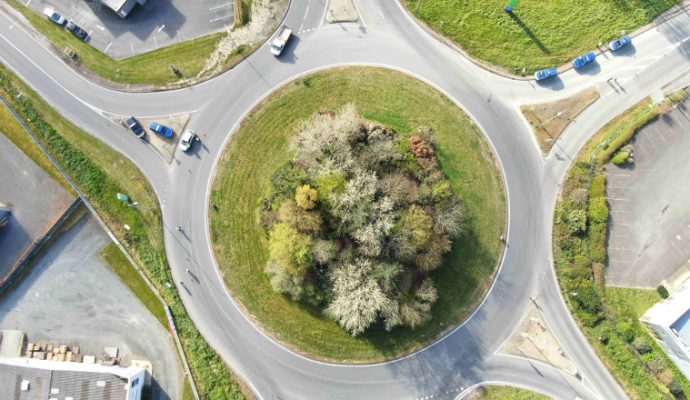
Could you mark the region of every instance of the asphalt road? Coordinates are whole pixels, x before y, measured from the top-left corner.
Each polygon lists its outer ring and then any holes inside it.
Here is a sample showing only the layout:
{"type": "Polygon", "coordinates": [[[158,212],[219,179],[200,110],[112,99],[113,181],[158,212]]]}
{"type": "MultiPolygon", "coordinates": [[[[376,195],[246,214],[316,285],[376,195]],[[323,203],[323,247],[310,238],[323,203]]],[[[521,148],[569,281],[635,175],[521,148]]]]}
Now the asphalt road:
{"type": "Polygon", "coordinates": [[[129,94],[100,87],[79,77],[4,13],[0,18],[0,58],[68,118],[136,162],[151,182],[162,204],[166,250],[176,281],[185,280],[188,290],[180,289],[186,308],[206,339],[262,399],[356,398],[383,399],[454,398],[479,382],[500,382],[525,386],[559,399],[617,399],[626,397],[583,338],[561,298],[551,264],[551,221],[559,186],[574,156],[589,137],[615,115],[688,70],[690,16],[684,14],[633,39],[635,46],[622,56],[601,55],[594,69],[581,74],[571,71],[546,84],[508,79],[489,73],[422,31],[402,10],[397,2],[381,0],[356,1],[363,20],[354,24],[321,24],[323,2],[319,0],[293,0],[285,21],[290,25],[308,27],[291,41],[283,58],[275,59],[264,46],[231,71],[194,87],[161,93],[129,94]],[[378,65],[407,71],[443,91],[474,118],[493,146],[504,172],[509,206],[508,244],[501,269],[489,294],[472,317],[456,330],[419,352],[391,362],[359,366],[334,365],[311,360],[290,351],[268,338],[240,311],[223,286],[210,249],[207,200],[213,169],[224,145],[243,116],[251,107],[291,78],[316,70],[346,64],[378,65]],[[203,148],[193,155],[176,154],[177,161],[168,166],[154,152],[123,129],[102,116],[104,112],[123,115],[155,116],[181,112],[194,112],[189,126],[201,134],[203,148]],[[551,329],[580,372],[572,376],[539,362],[495,354],[497,348],[513,332],[531,297],[540,306],[551,329]],[[592,84],[602,88],[603,98],[579,116],[556,143],[553,151],[543,158],[517,105],[565,97],[592,84]],[[189,266],[199,276],[199,282],[190,281],[183,270],[189,266]],[[184,233],[175,232],[175,225],[182,225],[184,233]],[[606,79],[616,77],[616,88],[606,79]]]}

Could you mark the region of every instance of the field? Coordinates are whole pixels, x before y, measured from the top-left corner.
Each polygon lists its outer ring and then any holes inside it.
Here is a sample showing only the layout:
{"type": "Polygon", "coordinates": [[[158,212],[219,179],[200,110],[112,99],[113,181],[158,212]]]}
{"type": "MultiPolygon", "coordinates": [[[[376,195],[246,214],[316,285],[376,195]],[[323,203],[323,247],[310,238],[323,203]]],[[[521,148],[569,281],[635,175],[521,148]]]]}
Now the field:
{"type": "Polygon", "coordinates": [[[610,40],[621,35],[622,30],[629,32],[652,21],[656,16],[678,2],[677,0],[631,0],[625,1],[593,0],[589,1],[565,0],[540,1],[536,0],[522,0],[511,15],[503,10],[507,0],[402,0],[403,4],[418,18],[443,35],[451,39],[472,57],[495,65],[511,73],[525,75],[542,68],[561,65],[590,50],[595,49],[600,42],[605,44],[610,40]]]}
{"type": "Polygon", "coordinates": [[[490,284],[502,248],[499,239],[505,224],[505,203],[501,180],[490,149],[477,128],[451,101],[428,86],[408,76],[390,70],[351,68],[319,73],[288,84],[250,113],[234,136],[220,161],[210,200],[218,210],[211,212],[211,233],[217,259],[228,287],[233,295],[264,328],[287,345],[314,356],[333,360],[355,362],[391,358],[425,345],[467,316],[482,297],[490,284]],[[266,236],[257,222],[259,202],[267,189],[269,180],[274,171],[292,156],[289,146],[290,138],[302,122],[318,111],[334,111],[351,102],[365,118],[385,124],[406,136],[420,126],[431,126],[435,132],[441,166],[465,205],[466,231],[446,257],[444,265],[430,275],[439,291],[439,301],[433,306],[433,321],[415,330],[395,328],[391,333],[375,331],[354,338],[318,311],[293,302],[272,290],[263,269],[267,257],[266,236]]]}

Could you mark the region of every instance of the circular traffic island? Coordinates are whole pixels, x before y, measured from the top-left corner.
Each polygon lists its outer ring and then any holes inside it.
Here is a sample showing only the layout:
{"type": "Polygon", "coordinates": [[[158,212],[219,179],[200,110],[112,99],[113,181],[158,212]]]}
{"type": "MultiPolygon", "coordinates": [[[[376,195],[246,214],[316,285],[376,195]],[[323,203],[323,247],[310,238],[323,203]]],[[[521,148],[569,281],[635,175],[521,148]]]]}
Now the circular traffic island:
{"type": "Polygon", "coordinates": [[[441,93],[415,78],[389,69],[353,67],[315,73],[283,86],[251,111],[234,134],[218,163],[211,194],[211,237],[218,265],[233,297],[264,331],[294,350],[311,357],[340,362],[370,362],[394,358],[423,347],[457,325],[473,311],[490,286],[503,247],[500,239],[505,227],[505,200],[499,168],[488,143],[466,114],[441,93]]]}

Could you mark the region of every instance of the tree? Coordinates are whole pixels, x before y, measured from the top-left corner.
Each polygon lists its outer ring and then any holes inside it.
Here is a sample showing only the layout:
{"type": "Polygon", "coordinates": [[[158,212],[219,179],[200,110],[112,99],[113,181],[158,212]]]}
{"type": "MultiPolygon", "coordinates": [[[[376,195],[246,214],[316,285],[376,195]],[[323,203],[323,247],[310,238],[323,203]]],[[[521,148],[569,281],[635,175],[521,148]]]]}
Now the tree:
{"type": "Polygon", "coordinates": [[[314,234],[320,231],[322,227],[323,221],[320,214],[314,211],[308,211],[298,207],[296,202],[291,199],[286,199],[281,205],[278,213],[280,221],[290,225],[298,230],[302,233],[310,234],[314,234]]]}
{"type": "Polygon", "coordinates": [[[437,292],[432,282],[426,278],[410,300],[403,302],[400,306],[400,314],[402,323],[412,328],[414,328],[425,323],[431,319],[431,306],[437,299],[437,292]]]}
{"type": "Polygon", "coordinates": [[[402,234],[401,252],[408,255],[412,255],[425,246],[431,237],[432,233],[433,221],[427,212],[422,208],[416,205],[411,205],[406,211],[400,219],[399,230],[402,234]]]}
{"type": "Polygon", "coordinates": [[[274,262],[270,262],[265,266],[265,271],[269,277],[271,285],[275,291],[287,294],[294,300],[296,301],[301,299],[303,294],[303,276],[298,274],[297,275],[289,273],[288,271],[279,264],[274,262]]]}
{"type": "Polygon", "coordinates": [[[300,186],[296,189],[295,200],[298,206],[306,210],[310,210],[315,207],[318,196],[317,191],[307,184],[300,186]]]}
{"type": "Polygon", "coordinates": [[[434,226],[443,232],[451,238],[456,238],[460,236],[462,232],[463,214],[463,210],[462,205],[458,202],[450,202],[448,203],[442,203],[441,205],[437,206],[434,215],[434,226]]]}
{"type": "Polygon", "coordinates": [[[280,266],[292,275],[303,275],[310,266],[312,262],[311,251],[311,239],[309,236],[299,233],[296,229],[285,223],[281,223],[273,226],[269,235],[269,259],[280,266]]]}

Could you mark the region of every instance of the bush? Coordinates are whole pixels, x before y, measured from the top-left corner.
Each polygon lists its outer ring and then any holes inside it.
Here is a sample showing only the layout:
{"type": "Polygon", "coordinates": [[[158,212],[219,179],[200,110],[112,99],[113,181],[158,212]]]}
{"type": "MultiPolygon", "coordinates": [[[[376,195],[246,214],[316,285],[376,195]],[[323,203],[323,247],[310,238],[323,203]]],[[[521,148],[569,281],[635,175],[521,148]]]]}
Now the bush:
{"type": "Polygon", "coordinates": [[[678,381],[678,380],[674,378],[667,386],[672,395],[677,398],[682,396],[684,394],[683,391],[682,387],[678,381]]]}
{"type": "Polygon", "coordinates": [[[645,354],[651,351],[652,350],[651,346],[647,340],[645,338],[641,337],[637,337],[633,340],[632,344],[633,348],[640,354],[645,354]]]}
{"type": "Polygon", "coordinates": [[[604,197],[606,197],[606,175],[600,174],[592,178],[589,188],[589,195],[590,199],[604,197]]]}
{"type": "Polygon", "coordinates": [[[627,151],[621,150],[617,152],[616,152],[612,158],[611,159],[611,163],[615,164],[616,165],[620,165],[629,163],[631,158],[631,154],[627,151]]]}
{"type": "Polygon", "coordinates": [[[605,264],[607,251],[606,252],[607,223],[598,223],[590,226],[589,231],[589,243],[590,257],[593,263],[594,262],[605,264]]]}
{"type": "Polygon", "coordinates": [[[587,228],[587,215],[585,210],[579,209],[574,209],[568,213],[567,220],[567,224],[570,234],[579,234],[585,232],[587,228]]]}
{"type": "Polygon", "coordinates": [[[658,285],[656,289],[657,292],[662,299],[666,299],[669,297],[669,293],[667,289],[666,289],[664,285],[658,285]]]}
{"type": "Polygon", "coordinates": [[[589,205],[589,217],[590,223],[607,223],[609,214],[609,208],[605,197],[598,197],[590,200],[589,205]]]}

